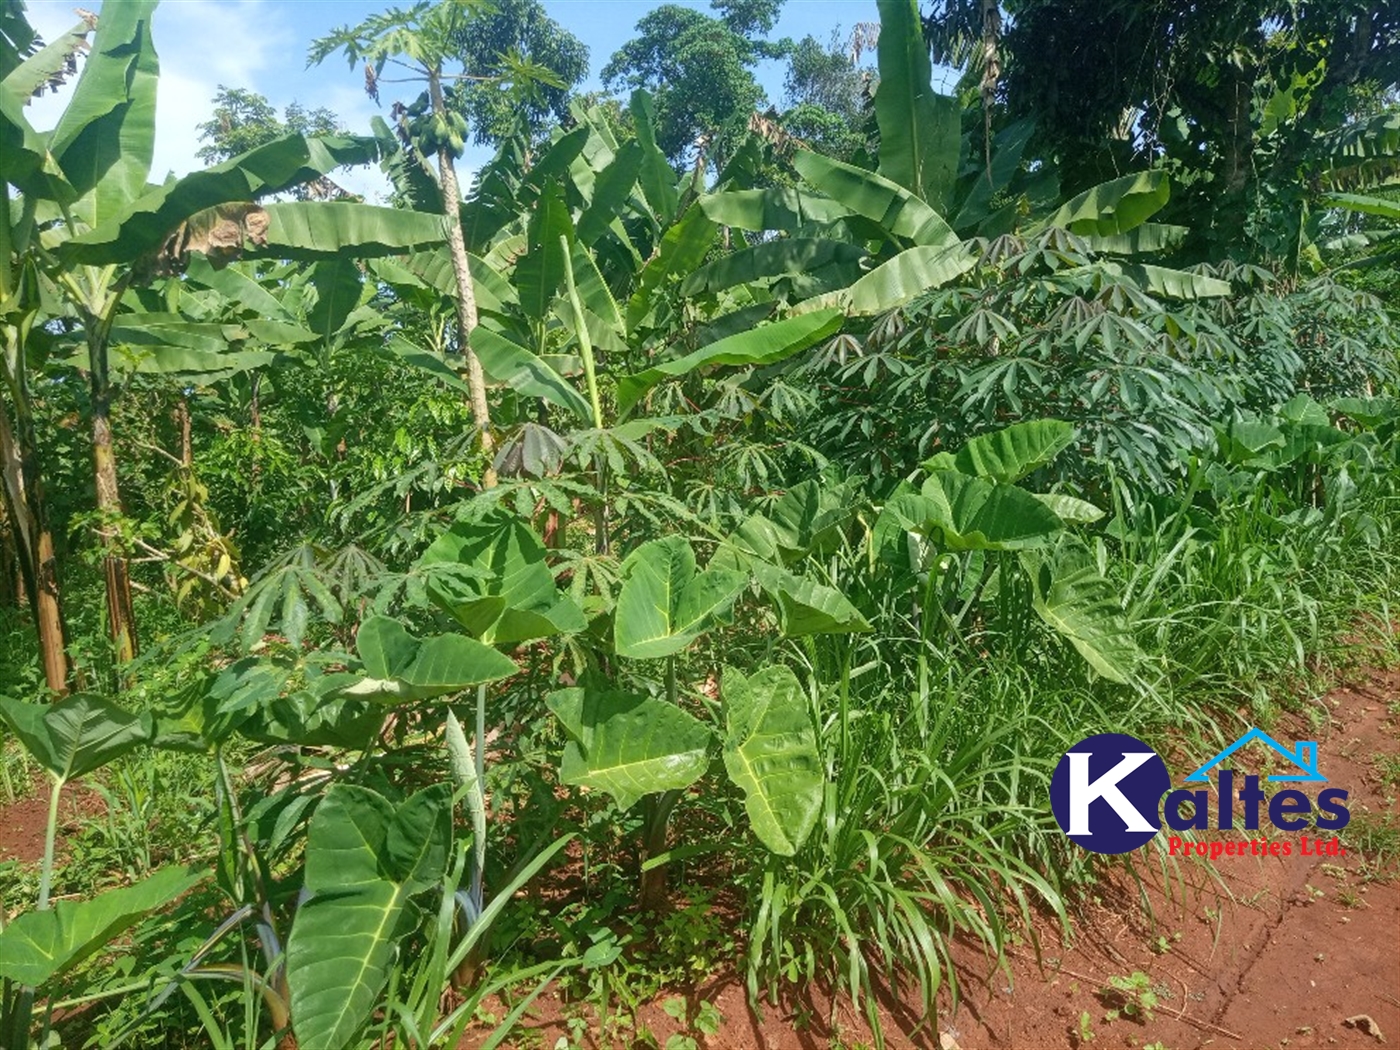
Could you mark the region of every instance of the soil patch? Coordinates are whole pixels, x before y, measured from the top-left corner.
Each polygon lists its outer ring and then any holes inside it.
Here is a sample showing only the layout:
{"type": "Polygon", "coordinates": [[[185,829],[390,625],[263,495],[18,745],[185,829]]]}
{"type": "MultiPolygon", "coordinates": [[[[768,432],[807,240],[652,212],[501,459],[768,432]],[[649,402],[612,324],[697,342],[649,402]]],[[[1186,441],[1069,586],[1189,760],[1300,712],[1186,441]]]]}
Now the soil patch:
{"type": "MultiPolygon", "coordinates": [[[[1400,1037],[1400,884],[1375,865],[1375,856],[1357,850],[1360,827],[1400,827],[1397,784],[1384,782],[1376,759],[1400,756],[1400,673],[1375,669],[1321,701],[1328,712],[1326,726],[1290,716],[1272,728],[1281,743],[1316,739],[1324,785],[1290,784],[1315,800],[1320,788],[1345,788],[1353,824],[1339,836],[1346,854],[1325,852],[1333,832],[1286,833],[1263,822],[1259,832],[1201,832],[1200,840],[1287,842],[1290,855],[1170,858],[1145,851],[1108,871],[1073,921],[1074,942],[1065,946],[1055,923],[1045,920],[1032,939],[1010,948],[1007,970],[995,969],[978,946],[963,942],[952,949],[963,999],[955,1006],[946,997],[935,1032],[920,1028],[908,997],[886,996],[879,1007],[887,1046],[952,1050],[1077,1050],[1081,1047],[1239,1048],[1372,1050],[1400,1037]]],[[[666,1046],[671,1035],[691,1036],[700,1050],[823,1050],[874,1045],[867,1022],[844,1001],[816,989],[790,990],[778,1004],[751,1010],[741,977],[731,971],[700,987],[676,991],[692,1008],[712,1002],[724,1019],[717,1036],[689,1032],[661,1007],[667,996],[638,1010],[635,1027],[616,1036],[569,1027],[567,1018],[580,1012],[547,993],[534,1003],[509,1045],[524,1048],[666,1046]],[[636,1041],[636,1032],[649,1032],[652,1041],[636,1041]]],[[[1261,744],[1253,744],[1234,760],[1240,774],[1284,772],[1261,744]]],[[[479,1046],[487,1031],[469,1032],[463,1047],[479,1046]]],[[[1243,827],[1243,806],[1236,800],[1236,828],[1243,827]]]]}
{"type": "MultiPolygon", "coordinates": [[[[42,860],[50,799],[51,784],[48,777],[35,776],[33,792],[0,809],[0,862],[15,861],[26,864],[37,863],[42,860]]],[[[59,806],[60,820],[55,850],[61,857],[65,838],[77,831],[82,822],[105,812],[105,804],[100,795],[80,783],[70,783],[64,787],[59,806]]]]}

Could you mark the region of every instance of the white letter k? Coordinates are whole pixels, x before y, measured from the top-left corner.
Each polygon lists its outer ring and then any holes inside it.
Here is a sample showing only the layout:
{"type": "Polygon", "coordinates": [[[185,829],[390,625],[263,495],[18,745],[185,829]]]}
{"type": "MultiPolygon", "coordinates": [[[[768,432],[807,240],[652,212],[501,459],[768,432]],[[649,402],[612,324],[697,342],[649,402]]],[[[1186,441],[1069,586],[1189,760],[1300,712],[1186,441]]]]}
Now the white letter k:
{"type": "Polygon", "coordinates": [[[1092,783],[1088,782],[1090,753],[1067,753],[1070,764],[1070,825],[1067,835],[1089,835],[1089,806],[1099,798],[1105,799],[1124,822],[1127,832],[1151,832],[1156,830],[1128,800],[1117,787],[1118,783],[1156,755],[1150,751],[1145,753],[1123,753],[1123,760],[1092,783]]]}

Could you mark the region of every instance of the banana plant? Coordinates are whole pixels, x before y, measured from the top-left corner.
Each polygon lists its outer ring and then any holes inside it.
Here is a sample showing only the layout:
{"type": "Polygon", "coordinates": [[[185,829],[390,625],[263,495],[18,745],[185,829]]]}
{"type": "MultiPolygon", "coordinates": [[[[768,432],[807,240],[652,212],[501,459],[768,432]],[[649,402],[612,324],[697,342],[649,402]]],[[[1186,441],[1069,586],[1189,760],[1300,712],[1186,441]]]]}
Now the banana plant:
{"type": "MultiPolygon", "coordinates": [[[[879,82],[874,101],[881,142],[877,170],[871,171],[800,148],[791,161],[802,183],[761,189],[720,189],[700,200],[702,209],[715,222],[756,235],[756,241],[689,274],[683,288],[694,297],[741,291],[760,300],[793,303],[797,312],[835,306],[856,317],[888,311],[969,272],[978,260],[967,235],[989,238],[1015,233],[1029,238],[1058,227],[1087,237],[1092,250],[1125,255],[1162,251],[1180,242],[1185,229],[1148,222],[1169,200],[1169,182],[1161,172],[1138,173],[1093,187],[1057,208],[1050,204],[1059,193],[1050,170],[1033,174],[1022,170],[1021,159],[1033,129],[1025,122],[1005,129],[995,140],[993,158],[986,166],[969,157],[958,101],[932,91],[930,63],[915,0],[880,0],[879,82]]],[[[1155,276],[1161,290],[1185,285],[1200,290],[1187,274],[1167,270],[1155,276]]],[[[1217,281],[1206,294],[1225,295],[1229,290],[1217,281]]],[[[1104,262],[1106,272],[1123,264],[1104,262]]]]}
{"type": "MultiPolygon", "coordinates": [[[[0,136],[7,142],[4,182],[21,190],[18,210],[6,207],[3,268],[10,274],[28,269],[30,279],[4,287],[8,386],[23,393],[22,344],[43,321],[60,314],[78,321],[86,348],[79,362],[88,375],[98,512],[111,518],[120,515],[120,494],[110,419],[112,388],[108,351],[114,339],[133,338],[155,352],[164,344],[190,351],[189,334],[132,324],[130,289],[160,272],[179,272],[193,250],[221,263],[242,253],[247,242],[276,252],[332,243],[338,248],[354,240],[396,251],[443,241],[441,222],[423,222],[392,210],[349,204],[259,206],[248,202],[322,175],[343,164],[368,162],[378,155],[373,139],[286,137],[217,166],[158,186],[148,186],[153,150],[158,61],[150,38],[154,0],[129,3],[111,5],[11,71],[0,86],[0,136]],[[38,132],[28,124],[22,105],[65,64],[68,55],[91,34],[92,46],[67,107],[52,132],[38,132]]],[[[109,625],[118,661],[128,660],[138,651],[126,559],[109,528],[105,563],[109,625]]]]}

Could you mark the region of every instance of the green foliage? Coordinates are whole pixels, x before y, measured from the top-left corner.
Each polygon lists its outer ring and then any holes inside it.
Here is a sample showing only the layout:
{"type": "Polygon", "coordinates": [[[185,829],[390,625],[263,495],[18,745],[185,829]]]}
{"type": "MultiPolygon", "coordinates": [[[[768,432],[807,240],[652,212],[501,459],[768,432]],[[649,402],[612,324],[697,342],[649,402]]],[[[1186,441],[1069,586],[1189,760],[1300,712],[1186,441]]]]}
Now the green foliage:
{"type": "MultiPolygon", "coordinates": [[[[1064,4],[1017,4],[1004,39],[1007,81],[934,94],[928,52],[981,50],[983,24],[952,4],[926,25],[904,0],[883,3],[878,88],[853,47],[765,43],[781,5],[733,0],[704,11],[659,7],[609,67],[631,100],[567,99],[578,49],[531,5],[423,4],[332,33],[311,52],[368,64],[372,92],[404,61],[430,85],[366,139],[311,136],[246,92],[226,91],[207,131],[252,149],[164,187],[146,187],[155,66],[145,5],[106,11],[78,92],[56,134],[28,126],[24,98],[66,71],[87,27],[36,53],[17,13],[0,10],[0,174],[14,190],[0,273],[4,464],[0,570],[7,792],[41,767],[55,778],[44,862],[5,868],[5,900],[34,903],[1,932],[7,1044],[170,1040],[187,1045],[500,1045],[550,983],[598,1012],[599,1040],[637,1039],[636,1009],[741,961],[751,996],[817,980],[844,991],[878,1029],[881,988],[910,988],[927,1016],[957,983],[949,946],[961,937],[997,958],[1040,907],[1061,918],[1095,869],[1053,826],[1044,798],[1066,744],[1096,731],[1213,745],[1223,715],[1264,721],[1329,655],[1398,580],[1395,328],[1358,281],[1383,289],[1394,118],[1314,80],[1321,54],[1287,35],[1248,49],[1253,188],[1236,208],[1215,119],[1195,127],[1181,78],[1170,89],[1186,128],[1147,105],[1127,136],[1159,136],[1161,154],[1098,133],[1083,156],[1057,152],[1069,131],[1019,118],[1026,24],[1043,24],[1064,4]],[[69,657],[86,690],[48,703],[14,582],[33,600],[36,511],[50,526],[69,657]],[[375,158],[394,175],[398,205],[251,202],[375,158]],[[146,656],[117,667],[103,621],[110,553],[129,558],[146,656]],[[452,218],[424,152],[460,153],[466,113],[498,147],[452,218]],[[85,426],[108,399],[123,501],[94,509],[85,426]],[[1333,261],[1359,264],[1309,281],[1220,257],[1248,241],[1272,261],[1287,225],[1290,272],[1333,261]],[[755,116],[757,60],[787,56],[789,111],[755,116]],[[70,836],[58,803],[82,779],[106,807],[70,836]],[[467,343],[486,373],[489,413],[471,411],[467,343]],[[492,994],[509,1005],[487,1032],[472,1019],[492,994]],[[454,267],[447,219],[460,218],[469,255],[454,267]],[[433,99],[458,63],[478,80],[433,99]],[[1242,241],[1222,221],[1231,207],[1252,232],[1242,241]]],[[[1136,974],[1105,990],[1107,1007],[1147,1019],[1154,990],[1136,974]]],[[[677,1047],[715,1034],[717,1011],[676,998],[677,1047]]],[[[1235,40],[1226,14],[1193,12],[1180,26],[1190,39],[1235,40]]],[[[1361,825],[1352,837],[1381,878],[1394,830],[1361,825]]]]}
{"type": "Polygon", "coordinates": [[[570,94],[588,73],[589,49],[545,12],[538,0],[507,0],[496,3],[467,29],[460,30],[454,43],[464,67],[475,76],[489,78],[502,77],[510,72],[503,57],[513,55],[545,67],[558,78],[558,84],[539,83],[526,95],[501,90],[491,83],[463,82],[453,100],[464,110],[477,144],[494,144],[523,131],[528,141],[540,138],[552,122],[562,122],[569,114],[570,94]]]}
{"type": "Polygon", "coordinates": [[[637,37],[620,47],[601,72],[605,85],[647,89],[656,96],[657,143],[668,158],[679,160],[693,150],[707,152],[712,149],[725,159],[764,95],[754,76],[753,66],[766,52],[759,36],[769,31],[782,0],[745,0],[729,4],[715,4],[719,17],[694,9],[665,4],[643,16],[636,25],[637,37]]]}

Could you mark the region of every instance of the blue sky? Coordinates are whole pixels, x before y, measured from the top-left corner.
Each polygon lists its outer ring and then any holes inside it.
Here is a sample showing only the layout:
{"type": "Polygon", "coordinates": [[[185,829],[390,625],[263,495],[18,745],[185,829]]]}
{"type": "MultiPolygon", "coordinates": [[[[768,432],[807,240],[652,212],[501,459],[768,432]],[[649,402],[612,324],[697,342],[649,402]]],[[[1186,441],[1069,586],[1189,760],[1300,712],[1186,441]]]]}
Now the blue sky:
{"type": "MultiPolygon", "coordinates": [[[[323,105],[344,116],[352,131],[367,131],[376,105],[363,94],[363,78],[338,57],[308,71],[305,67],[309,42],[334,28],[397,5],[389,3],[331,0],[166,0],[155,13],[153,31],[162,70],[157,118],[157,137],[153,181],[160,181],[168,170],[180,175],[199,167],[197,125],[209,117],[210,102],[219,85],[250,88],[266,96],[279,109],[295,100],[311,109],[323,105]]],[[[598,87],[598,73],[618,47],[632,37],[637,19],[658,5],[654,0],[543,0],[551,16],[589,45],[592,74],[586,88],[598,87]]],[[[825,42],[837,27],[847,33],[854,23],[877,19],[875,0],[788,0],[773,37],[813,35],[825,42]]],[[[48,40],[77,23],[72,2],[29,0],[29,18],[48,40]]],[[[51,128],[64,103],[61,96],[47,96],[31,104],[30,119],[39,128],[51,128]]],[[[384,190],[379,173],[360,171],[342,180],[347,187],[374,197],[384,190]]],[[[771,61],[758,71],[772,101],[781,102],[783,67],[771,61]]],[[[485,151],[470,150],[464,162],[470,167],[485,159],[485,151]]],[[[706,8],[705,2],[679,0],[687,6],[706,8]]],[[[382,96],[386,106],[394,99],[387,92],[382,96]]]]}

